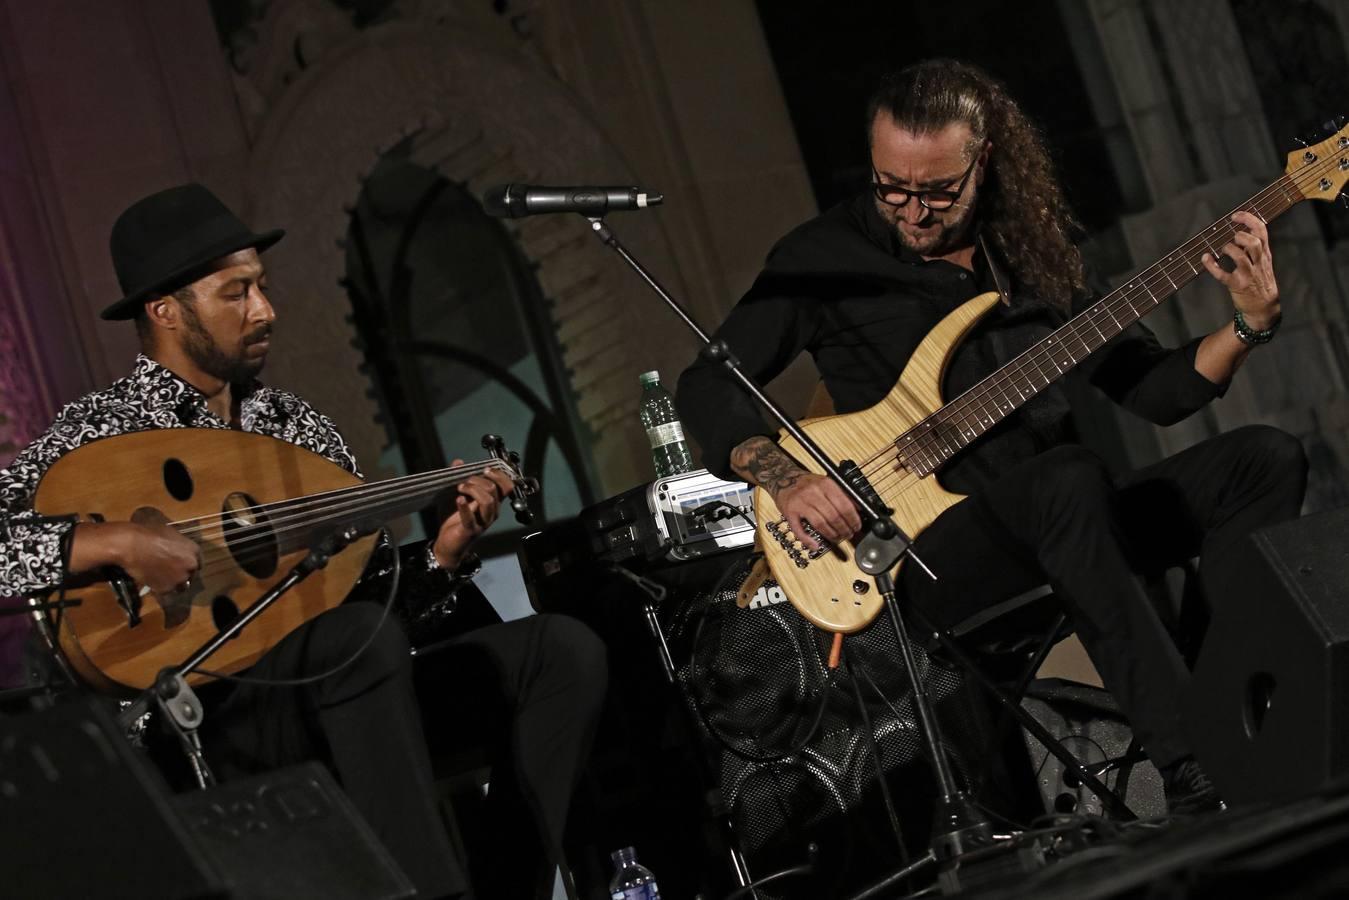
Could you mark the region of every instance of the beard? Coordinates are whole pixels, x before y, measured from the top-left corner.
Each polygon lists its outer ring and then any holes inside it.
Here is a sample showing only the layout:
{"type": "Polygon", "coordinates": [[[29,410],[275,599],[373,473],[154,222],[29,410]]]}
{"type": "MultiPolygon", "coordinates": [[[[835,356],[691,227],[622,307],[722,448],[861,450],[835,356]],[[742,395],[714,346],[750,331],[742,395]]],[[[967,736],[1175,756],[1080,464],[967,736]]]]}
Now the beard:
{"type": "MultiPolygon", "coordinates": [[[[945,256],[969,243],[976,205],[972,189],[969,199],[937,214],[924,208],[924,216],[915,224],[906,223],[903,218],[904,210],[884,203],[878,199],[874,201],[882,219],[888,223],[900,244],[909,250],[927,258],[935,258],[945,256]]],[[[918,202],[911,198],[910,203],[918,202]]]]}
{"type": "Polygon", "coordinates": [[[190,304],[182,304],[185,333],[184,349],[195,365],[208,374],[230,384],[246,384],[255,378],[265,366],[265,354],[251,357],[244,353],[245,348],[270,336],[272,325],[264,325],[246,337],[236,353],[228,353],[206,330],[190,304]]]}

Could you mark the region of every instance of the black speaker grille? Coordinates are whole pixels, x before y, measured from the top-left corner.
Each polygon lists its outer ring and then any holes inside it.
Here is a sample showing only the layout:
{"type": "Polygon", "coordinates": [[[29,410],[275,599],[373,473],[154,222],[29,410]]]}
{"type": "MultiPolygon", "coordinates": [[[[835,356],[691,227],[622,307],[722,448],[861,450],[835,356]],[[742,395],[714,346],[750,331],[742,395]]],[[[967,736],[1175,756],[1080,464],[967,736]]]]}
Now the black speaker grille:
{"type": "MultiPolygon", "coordinates": [[[[673,617],[670,632],[686,693],[715,742],[720,763],[721,793],[754,870],[756,854],[765,859],[777,851],[802,855],[808,841],[819,843],[817,826],[849,817],[862,806],[879,807],[874,758],[845,666],[831,680],[826,666],[832,635],[817,629],[786,601],[757,608],[739,608],[735,592],[748,572],[750,561],[735,561],[717,587],[688,595],[673,617]],[[818,715],[819,728],[809,732],[818,715]]],[[[912,693],[889,619],[882,617],[862,631],[845,637],[844,656],[857,678],[905,832],[914,846],[926,846],[934,789],[913,707],[912,693]]],[[[930,657],[921,646],[913,648],[919,671],[932,701],[957,778],[969,785],[991,733],[988,701],[962,673],[930,657]]],[[[899,851],[887,825],[868,833],[897,860],[899,851]]]]}

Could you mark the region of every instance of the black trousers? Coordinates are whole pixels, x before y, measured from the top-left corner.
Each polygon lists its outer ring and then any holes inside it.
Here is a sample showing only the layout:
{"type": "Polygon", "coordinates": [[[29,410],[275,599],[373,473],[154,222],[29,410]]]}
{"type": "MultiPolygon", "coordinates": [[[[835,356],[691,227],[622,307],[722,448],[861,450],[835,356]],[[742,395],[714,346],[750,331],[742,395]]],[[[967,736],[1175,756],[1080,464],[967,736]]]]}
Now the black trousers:
{"type": "MultiPolygon", "coordinates": [[[[571,793],[586,755],[602,701],[606,676],[604,647],[588,628],[567,617],[543,615],[477,629],[416,663],[428,671],[417,674],[403,631],[391,618],[383,623],[369,648],[342,671],[308,686],[292,687],[237,685],[209,705],[203,735],[209,762],[223,778],[318,758],[331,764],[344,790],[424,897],[455,896],[469,886],[461,861],[456,859],[440,814],[421,714],[437,724],[437,731],[477,738],[482,723],[459,719],[454,697],[490,687],[504,739],[494,745],[507,756],[495,759],[488,805],[500,809],[493,819],[512,822],[513,832],[496,855],[510,860],[503,872],[490,869],[474,879],[479,897],[529,897],[518,885],[538,883],[557,861],[571,793]],[[420,711],[415,684],[432,681],[420,711]],[[453,681],[435,678],[437,671],[457,676],[453,681]]],[[[324,671],[348,658],[379,623],[381,608],[372,603],[350,603],[316,617],[283,639],[247,673],[252,678],[293,678],[324,671]]]]}
{"type": "Polygon", "coordinates": [[[1057,447],[1018,466],[979,494],[947,510],[915,542],[916,549],[941,580],[933,584],[916,566],[906,566],[901,579],[905,595],[938,625],[953,625],[982,609],[1046,582],[1053,586],[1104,683],[1129,718],[1136,735],[1156,764],[1163,767],[1189,754],[1176,704],[1188,679],[1188,668],[1144,587],[1147,578],[1198,555],[1203,596],[1215,608],[1231,588],[1226,566],[1242,537],[1259,528],[1297,517],[1306,488],[1307,460],[1300,442],[1282,431],[1254,425],[1223,434],[1138,471],[1113,478],[1099,459],[1080,446],[1057,447]]]}

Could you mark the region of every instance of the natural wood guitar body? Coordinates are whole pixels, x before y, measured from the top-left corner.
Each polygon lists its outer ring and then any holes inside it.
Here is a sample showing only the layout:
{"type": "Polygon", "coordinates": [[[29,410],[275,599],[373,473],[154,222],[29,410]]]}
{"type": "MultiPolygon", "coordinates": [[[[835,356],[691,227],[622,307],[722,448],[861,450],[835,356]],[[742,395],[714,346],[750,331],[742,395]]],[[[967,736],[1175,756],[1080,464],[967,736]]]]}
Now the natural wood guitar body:
{"type": "MultiPolygon", "coordinates": [[[[85,520],[174,522],[212,516],[211,524],[199,531],[178,527],[201,545],[203,565],[187,591],[164,595],[129,591],[139,603],[136,625],[109,582],[90,578],[84,586],[68,588],[65,596],[82,602],[49,617],[67,662],[92,687],[122,695],[148,687],[162,667],[178,664],[290,571],[306,554],[307,511],[269,511],[270,527],[241,532],[258,520],[243,508],[362,484],[357,477],[318,454],[264,435],[215,429],[166,429],[105,438],[82,446],[58,460],[43,477],[35,494],[34,509],[45,515],[79,514],[85,520]]],[[[229,673],[248,667],[293,628],[342,602],[361,575],[378,537],[374,534],[357,540],[276,602],[207,661],[206,668],[229,673]]],[[[207,676],[193,674],[188,681],[197,684],[207,676]]]]}
{"type": "MultiPolygon", "coordinates": [[[[941,464],[1110,341],[1204,271],[1204,260],[1226,246],[1244,226],[1235,223],[1229,212],[1051,332],[950,403],[943,404],[939,386],[955,348],[975,324],[999,302],[996,293],[979,294],[946,317],[918,346],[894,388],[875,407],[858,413],[810,420],[801,425],[831,459],[864,463],[874,454],[895,472],[866,471],[897,523],[911,538],[920,534],[946,509],[963,499],[942,489],[932,474],[941,464]],[[919,471],[899,470],[910,452],[919,471]]],[[[773,574],[791,602],[819,628],[852,633],[872,621],[883,605],[872,582],[852,563],[852,546],[845,544],[834,552],[813,559],[790,531],[767,491],[755,490],[758,538],[773,574]]],[[[1340,197],[1349,178],[1349,125],[1318,142],[1289,153],[1284,174],[1236,208],[1269,223],[1303,200],[1333,201],[1340,197]]],[[[783,435],[781,445],[809,470],[820,471],[795,441],[783,435]]]]}
{"type": "MultiPolygon", "coordinates": [[[[952,355],[963,338],[1000,300],[992,291],[975,297],[946,316],[917,347],[895,386],[880,403],[864,411],[803,421],[800,425],[831,459],[861,462],[892,443],[901,434],[942,406],[941,383],[952,355]]],[[[837,547],[835,552],[811,559],[782,523],[783,518],[768,492],[760,488],[754,494],[759,535],[772,574],[792,604],[819,628],[837,632],[854,632],[868,625],[879,612],[883,604],[873,582],[855,564],[850,543],[837,547]]],[[[894,510],[893,519],[911,537],[916,537],[944,511],[964,498],[943,489],[933,475],[921,478],[893,478],[877,486],[883,502],[894,510]]],[[[783,433],[780,445],[812,472],[822,471],[795,441],[783,433]]]]}

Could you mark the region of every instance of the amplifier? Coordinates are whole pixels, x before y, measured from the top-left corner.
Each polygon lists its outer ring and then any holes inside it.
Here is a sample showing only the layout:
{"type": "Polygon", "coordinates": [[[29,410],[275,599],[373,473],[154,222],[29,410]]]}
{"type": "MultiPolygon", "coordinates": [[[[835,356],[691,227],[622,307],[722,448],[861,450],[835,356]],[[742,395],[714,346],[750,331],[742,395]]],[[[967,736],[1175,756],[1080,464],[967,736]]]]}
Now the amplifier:
{"type": "Polygon", "coordinates": [[[722,481],[704,469],[664,478],[631,489],[585,509],[573,519],[555,523],[522,539],[518,554],[527,589],[536,608],[544,608],[542,596],[568,580],[600,567],[619,565],[628,569],[640,569],[672,563],[681,563],[754,544],[752,487],[746,483],[722,481]]]}
{"type": "Polygon", "coordinates": [[[744,482],[730,482],[719,479],[705,470],[691,472],[658,480],[646,487],[646,500],[667,558],[672,561],[686,561],[722,551],[753,545],[755,531],[752,487],[744,482]]]}

